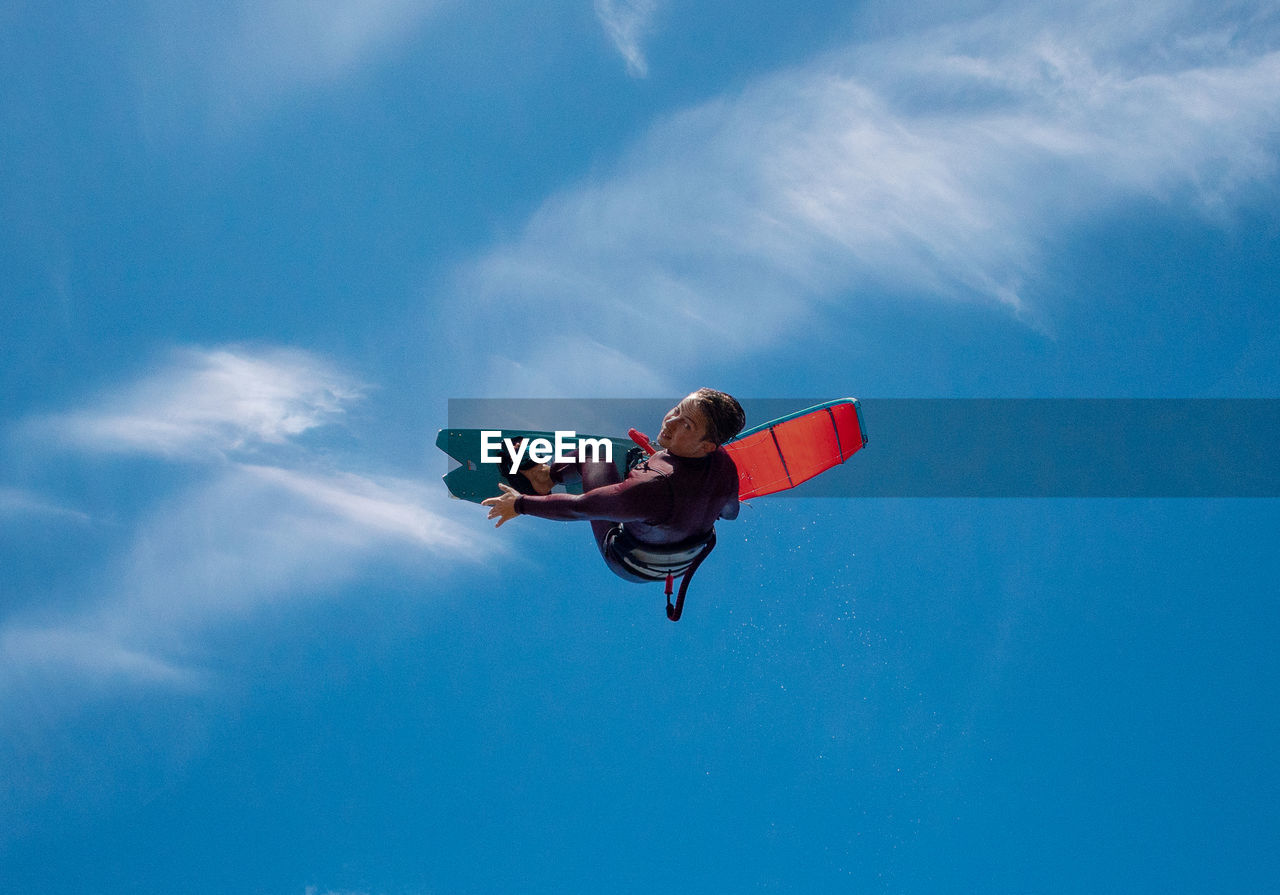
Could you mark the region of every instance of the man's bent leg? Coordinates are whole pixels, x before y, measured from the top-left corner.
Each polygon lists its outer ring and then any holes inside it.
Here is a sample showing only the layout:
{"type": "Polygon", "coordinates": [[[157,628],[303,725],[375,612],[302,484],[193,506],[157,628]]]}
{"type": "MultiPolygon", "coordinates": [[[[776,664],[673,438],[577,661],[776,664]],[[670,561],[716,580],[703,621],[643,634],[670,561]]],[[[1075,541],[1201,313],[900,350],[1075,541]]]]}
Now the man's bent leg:
{"type": "Polygon", "coordinates": [[[601,460],[581,462],[576,464],[582,483],[583,491],[587,492],[597,488],[619,483],[623,479],[617,467],[613,462],[601,460]]]}
{"type": "MultiPolygon", "coordinates": [[[[582,462],[575,464],[581,479],[584,493],[602,487],[619,483],[622,479],[614,463],[601,460],[582,462]]],[[[617,523],[606,520],[594,520],[590,522],[596,544],[602,555],[608,560],[605,543],[606,536],[617,523]]]]}
{"type": "MultiPolygon", "coordinates": [[[[643,582],[647,580],[637,576],[620,563],[610,552],[608,544],[610,534],[619,524],[608,520],[592,520],[590,524],[597,547],[608,568],[621,578],[635,582],[643,582]]],[[[622,479],[617,467],[613,462],[599,460],[575,464],[581,476],[584,493],[601,487],[619,483],[622,479]]]]}

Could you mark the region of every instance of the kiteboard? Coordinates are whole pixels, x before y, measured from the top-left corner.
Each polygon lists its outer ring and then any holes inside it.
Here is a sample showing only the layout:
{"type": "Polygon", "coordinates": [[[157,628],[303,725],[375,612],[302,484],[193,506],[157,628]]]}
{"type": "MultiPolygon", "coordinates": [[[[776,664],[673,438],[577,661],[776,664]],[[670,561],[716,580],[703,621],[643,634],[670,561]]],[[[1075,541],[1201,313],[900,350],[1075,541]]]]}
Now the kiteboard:
{"type": "MultiPolygon", "coordinates": [[[[746,500],[788,490],[849,459],[867,443],[858,401],[850,397],[820,404],[751,428],[723,446],[733,459],[739,473],[739,499],[746,500]]],[[[499,482],[505,482],[498,463],[482,461],[485,432],[491,443],[495,432],[504,439],[541,439],[553,444],[557,432],[514,430],[440,429],[435,444],[459,464],[443,477],[452,497],[477,503],[500,494],[499,482]]],[[[612,458],[622,478],[626,476],[628,452],[638,444],[651,454],[655,450],[644,436],[632,429],[632,438],[585,438],[610,442],[612,458]]],[[[580,482],[556,487],[572,493],[581,493],[580,482]]]]}

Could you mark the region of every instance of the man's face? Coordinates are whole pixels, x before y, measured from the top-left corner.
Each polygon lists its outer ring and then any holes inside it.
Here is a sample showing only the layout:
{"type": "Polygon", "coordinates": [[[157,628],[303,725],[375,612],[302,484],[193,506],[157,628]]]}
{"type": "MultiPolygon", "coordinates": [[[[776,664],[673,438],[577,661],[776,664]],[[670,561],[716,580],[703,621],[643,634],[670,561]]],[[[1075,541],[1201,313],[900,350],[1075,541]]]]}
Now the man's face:
{"type": "Polygon", "coordinates": [[[697,458],[713,452],[717,446],[706,438],[707,420],[692,398],[688,396],[665,415],[656,443],[674,455],[689,458],[697,458]]]}

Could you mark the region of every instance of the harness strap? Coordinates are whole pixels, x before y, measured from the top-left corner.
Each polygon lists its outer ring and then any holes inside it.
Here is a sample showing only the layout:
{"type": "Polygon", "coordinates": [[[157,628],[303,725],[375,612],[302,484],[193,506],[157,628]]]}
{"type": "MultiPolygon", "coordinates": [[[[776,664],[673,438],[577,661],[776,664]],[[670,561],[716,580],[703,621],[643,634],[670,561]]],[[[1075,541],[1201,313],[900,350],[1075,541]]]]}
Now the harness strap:
{"type": "Polygon", "coordinates": [[[706,544],[684,573],[674,606],[671,601],[671,593],[674,575],[668,574],[666,591],[667,601],[666,615],[673,623],[680,620],[688,587],[696,570],[714,548],[716,543],[716,537],[713,529],[706,544]]]}

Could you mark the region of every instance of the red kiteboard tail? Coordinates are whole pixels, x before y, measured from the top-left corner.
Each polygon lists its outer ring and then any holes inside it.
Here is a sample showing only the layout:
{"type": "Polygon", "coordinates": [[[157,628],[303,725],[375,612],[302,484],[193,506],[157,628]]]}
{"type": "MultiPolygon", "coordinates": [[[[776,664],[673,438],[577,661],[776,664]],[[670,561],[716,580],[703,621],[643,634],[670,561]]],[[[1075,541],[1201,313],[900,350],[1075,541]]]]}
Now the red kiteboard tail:
{"type": "Polygon", "coordinates": [[[748,430],[723,447],[734,461],[739,473],[739,498],[744,500],[774,493],[794,487],[826,470],[842,463],[865,445],[866,440],[857,399],[846,398],[816,406],[748,430]]]}

